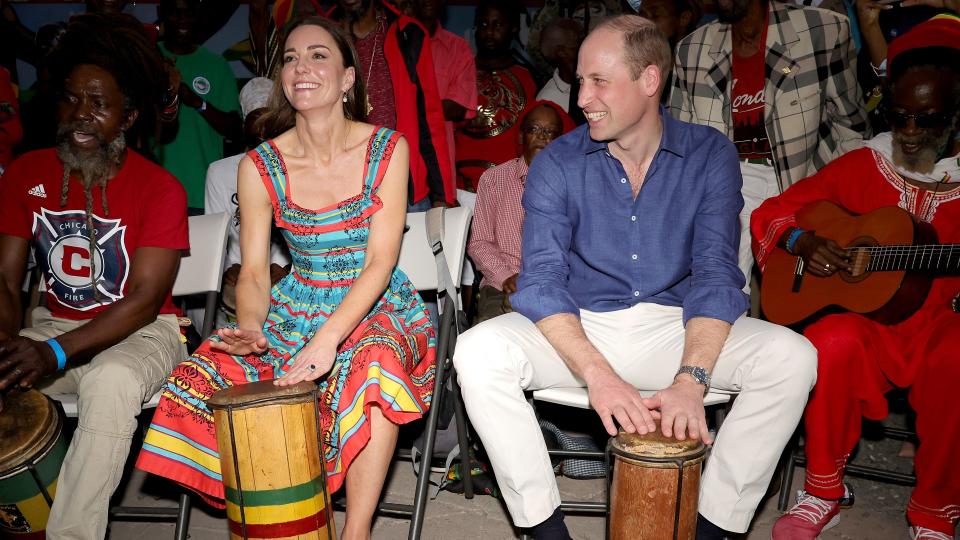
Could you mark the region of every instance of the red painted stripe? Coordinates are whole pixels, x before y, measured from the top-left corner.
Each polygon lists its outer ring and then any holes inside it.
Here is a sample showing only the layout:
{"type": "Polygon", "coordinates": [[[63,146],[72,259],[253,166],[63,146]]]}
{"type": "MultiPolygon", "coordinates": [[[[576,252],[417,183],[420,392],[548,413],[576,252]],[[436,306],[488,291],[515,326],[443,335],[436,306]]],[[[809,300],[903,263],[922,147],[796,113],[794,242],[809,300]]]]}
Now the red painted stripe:
{"type": "MultiPolygon", "coordinates": [[[[327,517],[326,508],[309,517],[293,521],[267,525],[261,524],[247,524],[246,528],[247,538],[279,538],[304,534],[320,529],[327,525],[327,517]]],[[[239,536],[243,536],[243,531],[241,523],[228,519],[229,528],[232,533],[239,536]]]]}

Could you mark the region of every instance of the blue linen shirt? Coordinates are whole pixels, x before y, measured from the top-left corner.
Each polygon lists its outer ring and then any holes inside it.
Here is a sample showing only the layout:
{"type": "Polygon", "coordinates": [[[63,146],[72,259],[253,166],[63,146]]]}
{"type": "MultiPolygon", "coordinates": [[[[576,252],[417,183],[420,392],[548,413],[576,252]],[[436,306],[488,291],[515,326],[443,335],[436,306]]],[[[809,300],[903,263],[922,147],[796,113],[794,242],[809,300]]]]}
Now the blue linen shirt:
{"type": "Polygon", "coordinates": [[[521,267],[517,292],[510,296],[513,309],[535,322],[557,313],[579,314],[579,309],[602,312],[624,309],[642,302],[683,307],[683,323],[694,317],[708,317],[732,323],[748,308],[743,275],[736,264],[740,236],[739,213],[743,206],[738,156],[734,146],[723,134],[712,128],[678,121],[661,109],[663,129],[660,143],[636,200],[621,162],[608,151],[606,143],[591,140],[586,124],[553,142],[538,154],[530,166],[523,198],[524,216],[521,267]]]}

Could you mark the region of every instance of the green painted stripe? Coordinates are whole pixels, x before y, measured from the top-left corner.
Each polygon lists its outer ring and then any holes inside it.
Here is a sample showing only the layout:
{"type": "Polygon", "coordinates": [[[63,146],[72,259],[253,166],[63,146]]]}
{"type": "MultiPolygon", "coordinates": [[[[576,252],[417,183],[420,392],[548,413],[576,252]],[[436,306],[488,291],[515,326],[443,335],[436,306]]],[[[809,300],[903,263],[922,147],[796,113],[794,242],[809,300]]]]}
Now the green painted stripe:
{"type": "MultiPolygon", "coordinates": [[[[321,475],[310,481],[290,487],[266,490],[242,490],[243,502],[243,507],[282,505],[289,504],[313,498],[316,494],[324,492],[325,486],[321,475]]],[[[224,486],[227,501],[240,506],[240,493],[234,488],[224,486]]]]}
{"type": "MultiPolygon", "coordinates": [[[[14,476],[0,481],[0,504],[13,504],[30,498],[40,492],[35,480],[29,470],[25,469],[20,473],[14,476]]],[[[50,484],[58,477],[67,448],[67,441],[63,437],[55,443],[48,455],[35,467],[45,487],[49,488],[50,484]]]]}

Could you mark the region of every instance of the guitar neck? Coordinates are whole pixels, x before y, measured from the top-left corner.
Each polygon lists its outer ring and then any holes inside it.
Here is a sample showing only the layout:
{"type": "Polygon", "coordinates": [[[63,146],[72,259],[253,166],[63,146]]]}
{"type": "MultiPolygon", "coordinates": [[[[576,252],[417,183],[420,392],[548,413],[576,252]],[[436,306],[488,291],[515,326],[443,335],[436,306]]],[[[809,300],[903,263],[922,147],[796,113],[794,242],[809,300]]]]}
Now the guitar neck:
{"type": "Polygon", "coordinates": [[[864,254],[868,255],[868,261],[867,271],[918,271],[936,273],[958,273],[960,269],[960,244],[930,244],[928,245],[899,245],[877,246],[864,246],[847,249],[851,256],[856,259],[858,255],[864,254]]]}

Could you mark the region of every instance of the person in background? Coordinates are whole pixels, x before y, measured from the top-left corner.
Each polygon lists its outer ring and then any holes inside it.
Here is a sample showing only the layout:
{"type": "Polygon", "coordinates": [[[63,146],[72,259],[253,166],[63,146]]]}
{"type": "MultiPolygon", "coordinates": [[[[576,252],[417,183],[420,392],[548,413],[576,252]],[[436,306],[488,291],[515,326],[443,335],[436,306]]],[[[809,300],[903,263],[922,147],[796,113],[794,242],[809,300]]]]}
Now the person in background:
{"type": "Polygon", "coordinates": [[[2,176],[5,169],[14,159],[14,149],[23,137],[23,129],[19,109],[19,104],[15,88],[11,80],[10,75],[6,68],[0,67],[0,176],[2,176]]]}
{"type": "Polygon", "coordinates": [[[224,140],[240,141],[242,134],[242,121],[240,117],[236,79],[229,65],[224,58],[199,45],[195,31],[199,13],[197,4],[184,0],[162,0],[157,9],[163,29],[163,37],[159,47],[164,56],[172,60],[179,74],[178,95],[180,109],[175,121],[164,128],[176,134],[169,142],[159,146],[156,153],[161,165],[177,177],[187,190],[189,208],[192,215],[203,213],[205,174],[210,163],[224,157],[224,140]]]}
{"type": "Polygon", "coordinates": [[[638,14],[654,22],[667,38],[671,48],[675,50],[679,40],[694,31],[703,15],[703,8],[700,0],[642,0],[639,5],[638,14]]]}
{"type": "MultiPolygon", "coordinates": [[[[240,218],[237,191],[237,177],[239,165],[246,152],[256,147],[267,137],[259,130],[258,120],[267,109],[268,100],[273,88],[273,83],[269,78],[255,77],[246,83],[240,92],[239,99],[244,121],[244,138],[245,152],[216,161],[208,168],[206,177],[205,212],[210,214],[227,212],[232,216],[228,235],[221,295],[221,310],[227,317],[217,319],[225,323],[235,322],[236,294],[236,286],[241,267],[239,232],[240,218]]],[[[270,248],[270,279],[273,284],[287,274],[290,259],[285,246],[273,234],[270,248]]],[[[218,323],[218,327],[225,326],[218,323]]]]}
{"type": "Polygon", "coordinates": [[[571,92],[571,87],[575,81],[577,54],[583,35],[583,30],[580,24],[570,18],[559,18],[550,23],[543,31],[540,42],[542,56],[554,70],[551,77],[540,90],[536,96],[537,100],[548,100],[557,104],[566,112],[576,108],[577,96],[571,92]]]}
{"type": "Polygon", "coordinates": [[[871,133],[856,72],[856,57],[848,19],[831,11],[783,3],[779,0],[723,0],[717,4],[718,19],[697,29],[677,43],[669,110],[676,119],[717,128],[736,144],[741,165],[743,205],[738,263],[746,279],[745,291],[749,291],[754,261],[750,248],[749,216],[763,201],[818,170],[838,156],[862,145],[863,138],[871,133]]]}
{"type": "Polygon", "coordinates": [[[157,391],[165,376],[186,356],[171,293],[182,251],[189,248],[185,191],[173,176],[126,145],[132,132],[151,133],[159,122],[159,107],[166,84],[163,60],[137,20],[130,15],[84,14],[75,16],[49,59],[52,86],[59,97],[57,146],[25,154],[12,163],[0,181],[0,335],[0,392],[35,385],[44,393],[78,394],[79,420],[60,470],[46,534],[51,540],[99,540],[105,538],[110,498],[119,483],[142,405],[157,391]],[[46,305],[32,311],[32,326],[21,329],[20,289],[31,247],[47,287],[46,305]]]}
{"type": "MultiPolygon", "coordinates": [[[[959,279],[954,275],[934,278],[918,310],[897,324],[885,324],[854,312],[831,313],[807,325],[803,333],[818,350],[818,379],[805,412],[806,480],[794,506],[777,521],[772,531],[773,540],[812,540],[839,521],[841,507],[854,504],[850,489],[843,481],[845,464],[861,437],[862,418],[879,421],[888,415],[887,393],[894,388],[909,388],[909,404],[915,412],[918,444],[914,464],[917,480],[906,509],[911,540],[953,540],[960,513],[960,472],[955,465],[960,432],[960,408],[944,405],[955,392],[960,369],[957,359],[959,279]]],[[[759,206],[752,218],[754,249],[762,266],[773,251],[781,249],[804,259],[807,281],[840,273],[855,283],[861,275],[845,249],[832,239],[797,227],[797,213],[811,202],[828,200],[854,214],[865,214],[882,207],[899,207],[932,232],[941,244],[960,242],[960,141],[957,136],[960,119],[960,17],[940,14],[891,42],[888,51],[888,119],[892,129],[865,142],[865,147],[841,156],[813,175],[759,206]]],[[[932,250],[936,260],[950,251],[932,250]]]]}
{"type": "Polygon", "coordinates": [[[476,66],[470,46],[464,39],[448,31],[441,26],[441,20],[445,12],[446,0],[416,0],[410,4],[414,16],[429,32],[438,91],[442,102],[451,170],[455,170],[455,144],[454,127],[455,123],[476,117],[477,99],[476,66]]]}
{"type": "Polygon", "coordinates": [[[431,39],[425,28],[413,18],[401,13],[388,2],[381,0],[339,0],[335,13],[351,37],[360,59],[360,74],[368,90],[366,107],[367,119],[373,124],[395,129],[405,136],[411,150],[409,198],[408,210],[424,211],[433,206],[454,206],[456,202],[456,187],[453,171],[447,159],[448,149],[444,120],[444,110],[435,73],[431,39]]]}
{"type": "Polygon", "coordinates": [[[533,101],[537,92],[537,86],[529,70],[517,63],[511,47],[519,32],[521,11],[520,3],[515,0],[481,0],[475,11],[477,85],[478,103],[477,116],[461,125],[456,134],[456,160],[459,165],[465,162],[484,162],[470,167],[458,167],[458,185],[468,191],[475,191],[479,177],[486,168],[516,158],[520,115],[529,103],[533,101]]]}
{"type": "Polygon", "coordinates": [[[484,172],[478,184],[476,208],[467,249],[470,256],[483,275],[481,282],[475,324],[511,311],[508,295],[516,292],[516,282],[520,270],[521,238],[524,213],[521,201],[529,166],[536,155],[556,138],[574,128],[573,122],[560,106],[550,101],[536,101],[529,107],[521,119],[520,137],[521,155],[484,172]]]}

